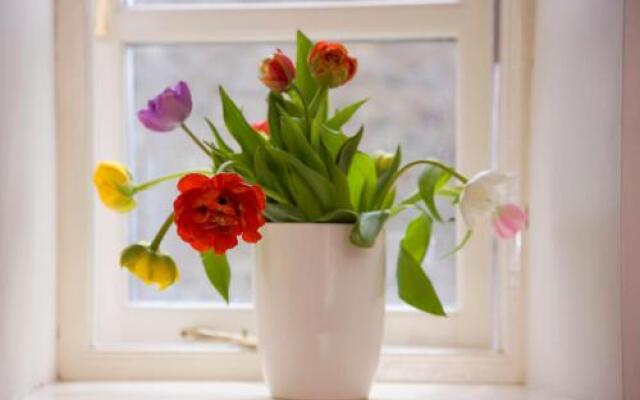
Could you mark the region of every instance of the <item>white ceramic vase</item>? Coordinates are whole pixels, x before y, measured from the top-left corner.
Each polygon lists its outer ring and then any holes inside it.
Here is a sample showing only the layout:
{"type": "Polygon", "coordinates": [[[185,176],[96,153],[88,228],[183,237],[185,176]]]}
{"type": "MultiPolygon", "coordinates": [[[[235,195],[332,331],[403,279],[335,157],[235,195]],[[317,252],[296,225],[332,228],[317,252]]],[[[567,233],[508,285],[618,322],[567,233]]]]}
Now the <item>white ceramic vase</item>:
{"type": "Polygon", "coordinates": [[[378,363],[384,323],[385,263],[384,238],[381,234],[373,248],[363,249],[352,245],[349,240],[350,224],[268,223],[262,230],[263,238],[257,247],[254,277],[254,293],[257,321],[258,345],[264,376],[274,398],[308,400],[350,400],[367,398],[378,363]]]}

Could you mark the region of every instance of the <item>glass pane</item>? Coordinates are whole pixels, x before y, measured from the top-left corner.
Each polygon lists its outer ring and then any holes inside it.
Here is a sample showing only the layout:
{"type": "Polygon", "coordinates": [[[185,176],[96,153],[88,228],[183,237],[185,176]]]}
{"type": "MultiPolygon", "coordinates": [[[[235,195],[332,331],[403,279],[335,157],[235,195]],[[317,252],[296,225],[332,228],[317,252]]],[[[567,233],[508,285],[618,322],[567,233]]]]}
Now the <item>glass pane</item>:
{"type": "MultiPolygon", "coordinates": [[[[359,71],[354,80],[345,87],[332,91],[333,107],[339,107],[365,97],[371,98],[345,130],[353,134],[361,123],[365,125],[364,149],[393,151],[398,143],[402,144],[404,162],[425,157],[436,157],[451,163],[455,162],[455,41],[424,41],[362,42],[348,43],[350,52],[359,59],[359,71]]],[[[244,111],[249,121],[263,120],[266,112],[266,90],[257,79],[257,63],[277,46],[289,54],[295,54],[291,43],[271,44],[142,45],[129,48],[131,63],[130,89],[130,128],[128,132],[129,162],[136,180],[141,181],[177,171],[206,166],[206,160],[181,131],[159,134],[145,130],[136,120],[135,113],[151,97],[167,86],[181,79],[189,83],[193,93],[194,111],[188,122],[193,130],[205,137],[209,134],[203,120],[206,115],[223,128],[217,84],[223,85],[244,111]]],[[[163,293],[131,279],[130,299],[134,301],[196,301],[217,302],[221,300],[209,285],[197,255],[189,246],[181,242],[172,228],[162,247],[172,254],[181,267],[181,280],[163,293]]],[[[446,305],[455,305],[456,293],[455,257],[441,258],[456,244],[453,224],[438,226],[431,243],[426,269],[446,305]]],[[[130,220],[130,241],[150,240],[169,212],[176,192],[173,184],[167,183],[141,194],[138,206],[130,220]]],[[[251,246],[242,245],[229,252],[233,275],[231,291],[231,301],[242,303],[251,302],[251,246]]],[[[396,217],[387,227],[388,305],[402,305],[396,294],[395,271],[398,243],[411,214],[396,217]]],[[[402,178],[399,195],[406,195],[414,188],[419,168],[402,178]]],[[[445,213],[452,214],[452,210],[445,207],[445,213]]]]}

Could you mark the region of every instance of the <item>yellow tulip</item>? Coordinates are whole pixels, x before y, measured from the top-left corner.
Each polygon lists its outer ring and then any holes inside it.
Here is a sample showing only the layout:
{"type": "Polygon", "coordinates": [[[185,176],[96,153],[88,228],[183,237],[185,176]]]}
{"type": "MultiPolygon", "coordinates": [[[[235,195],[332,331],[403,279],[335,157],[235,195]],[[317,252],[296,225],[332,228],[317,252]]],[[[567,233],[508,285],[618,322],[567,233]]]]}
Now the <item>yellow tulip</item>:
{"type": "Polygon", "coordinates": [[[93,177],[93,181],[99,196],[103,204],[110,209],[120,212],[127,212],[133,209],[136,205],[133,195],[133,191],[131,175],[125,166],[115,161],[102,161],[96,167],[93,177]]]}
{"type": "Polygon", "coordinates": [[[382,151],[378,151],[374,153],[374,160],[376,169],[378,176],[379,176],[390,167],[394,159],[394,153],[389,153],[382,151]]]}
{"type": "Polygon", "coordinates": [[[120,263],[122,267],[126,268],[136,277],[148,285],[156,284],[159,290],[164,290],[179,279],[179,271],[173,259],[167,254],[151,248],[148,243],[140,242],[127,247],[121,254],[120,263]]]}

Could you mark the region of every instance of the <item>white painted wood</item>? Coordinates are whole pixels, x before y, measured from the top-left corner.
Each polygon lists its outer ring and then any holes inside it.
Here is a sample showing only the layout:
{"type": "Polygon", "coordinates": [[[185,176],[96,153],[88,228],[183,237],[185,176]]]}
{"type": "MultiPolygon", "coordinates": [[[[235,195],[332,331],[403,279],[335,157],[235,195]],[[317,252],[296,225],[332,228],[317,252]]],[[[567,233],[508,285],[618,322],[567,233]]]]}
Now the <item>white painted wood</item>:
{"type": "Polygon", "coordinates": [[[0,194],[0,399],[12,400],[23,396],[37,386],[51,381],[55,378],[56,271],[56,155],[54,49],[54,2],[42,1],[4,0],[0,4],[0,85],[3,94],[0,99],[0,180],[2,187],[0,194]]]}
{"type": "MultiPolygon", "coordinates": [[[[270,400],[267,389],[262,383],[180,383],[170,382],[126,383],[104,382],[106,383],[61,383],[46,387],[34,392],[23,400],[174,400],[270,400]]],[[[572,400],[567,397],[558,396],[548,392],[539,392],[519,386],[456,385],[424,385],[378,384],[373,387],[371,399],[380,400],[423,400],[427,399],[442,400],[572,400]]]]}
{"type": "MultiPolygon", "coordinates": [[[[458,130],[457,142],[459,167],[468,174],[491,166],[491,91],[492,1],[485,0],[440,4],[419,4],[319,7],[277,7],[269,10],[245,8],[223,10],[182,7],[176,12],[144,8],[126,9],[115,5],[108,26],[115,27],[100,39],[90,37],[91,8],[72,0],[60,0],[58,13],[60,66],[59,95],[69,106],[60,112],[60,168],[74,174],[60,176],[61,265],[60,270],[60,370],[63,377],[77,379],[256,379],[261,375],[256,355],[218,346],[193,346],[180,341],[181,328],[198,325],[233,331],[254,328],[250,308],[182,307],[131,307],[126,300],[126,277],[114,264],[125,237],[123,218],[98,206],[88,184],[96,158],[124,158],[123,146],[125,98],[123,49],[126,44],[161,40],[177,42],[289,39],[295,27],[287,26],[294,17],[309,21],[309,25],[300,26],[316,37],[365,38],[453,38],[459,41],[458,130]],[[353,13],[350,25],[337,24],[346,13],[353,13]],[[234,22],[247,29],[234,32],[234,22]]],[[[492,241],[487,230],[476,235],[473,243],[458,256],[460,305],[447,319],[399,310],[386,312],[385,343],[393,346],[412,345],[410,352],[383,351],[378,380],[461,382],[522,382],[518,318],[521,290],[517,251],[507,248],[497,260],[492,257],[492,241]],[[494,268],[509,279],[502,279],[499,294],[508,300],[494,320],[491,276],[494,268]],[[497,322],[502,327],[499,341],[491,335],[497,322]],[[462,350],[445,350],[460,346],[462,350]]],[[[515,12],[508,21],[518,28],[524,16],[515,12]]],[[[520,141],[511,146],[518,161],[520,141]]],[[[508,93],[516,77],[504,81],[508,93]]],[[[514,39],[513,49],[522,44],[514,39]]]]}
{"type": "MultiPolygon", "coordinates": [[[[457,133],[458,165],[464,171],[475,172],[491,166],[491,104],[485,100],[491,98],[492,8],[489,0],[466,3],[415,5],[410,4],[392,5],[311,8],[304,6],[226,9],[198,10],[180,7],[177,13],[173,6],[161,10],[116,8],[114,24],[138,29],[149,28],[156,40],[194,41],[195,37],[183,37],[177,33],[171,34],[172,40],[162,37],[179,18],[186,18],[190,23],[179,24],[178,32],[195,34],[200,40],[212,42],[246,40],[257,41],[291,39],[295,27],[284,27],[282,21],[297,21],[314,16],[308,30],[312,33],[326,21],[340,20],[347,13],[354,13],[353,25],[332,26],[326,31],[317,33],[345,39],[434,38],[450,38],[458,40],[460,54],[457,116],[459,128],[457,133]],[[449,30],[440,30],[437,25],[425,23],[427,17],[448,22],[449,30]],[[382,17],[404,22],[390,25],[384,30],[378,28],[382,17]],[[199,27],[206,29],[212,26],[220,27],[219,33],[204,33],[199,27]],[[245,29],[236,35],[233,29],[248,23],[245,29]],[[278,12],[292,13],[274,18],[278,12]],[[202,13],[210,13],[199,23],[202,13]],[[160,32],[158,26],[167,27],[160,32]]],[[[97,244],[94,249],[95,280],[103,283],[96,287],[97,313],[96,344],[120,342],[179,341],[182,328],[197,325],[204,325],[236,332],[255,329],[250,309],[234,313],[227,309],[186,306],[163,314],[159,308],[131,307],[127,301],[127,277],[114,267],[115,256],[125,244],[126,230],[124,218],[98,205],[94,209],[94,237],[97,244]],[[123,323],[112,324],[115,319],[123,323]]],[[[385,343],[391,345],[425,345],[489,347],[492,339],[491,272],[493,260],[491,235],[488,229],[476,233],[468,248],[458,254],[459,304],[446,320],[406,310],[389,311],[385,330],[385,343]]],[[[143,38],[125,33],[116,28],[106,40],[101,38],[93,42],[93,93],[101,93],[93,101],[94,158],[99,159],[125,157],[124,134],[126,99],[124,77],[124,48],[126,44],[144,42],[143,38]]]]}
{"type": "Polygon", "coordinates": [[[592,0],[570,1],[538,0],[536,13],[535,62],[533,73],[532,120],[530,155],[531,172],[530,267],[528,274],[528,378],[531,386],[550,389],[583,399],[623,399],[622,383],[620,267],[620,155],[622,80],[623,0],[592,0]]]}

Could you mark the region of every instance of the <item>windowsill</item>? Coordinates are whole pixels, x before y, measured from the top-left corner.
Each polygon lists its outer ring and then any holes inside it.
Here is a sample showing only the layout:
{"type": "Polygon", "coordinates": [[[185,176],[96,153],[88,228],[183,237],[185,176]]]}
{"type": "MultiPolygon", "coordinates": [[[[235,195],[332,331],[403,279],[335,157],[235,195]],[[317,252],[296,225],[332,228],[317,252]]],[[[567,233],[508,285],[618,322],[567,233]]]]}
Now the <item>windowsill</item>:
{"type": "MultiPolygon", "coordinates": [[[[35,391],[24,400],[156,400],[160,399],[183,400],[202,400],[206,399],[235,400],[270,400],[267,389],[262,383],[225,383],[163,382],[154,383],[148,382],[109,382],[95,383],[87,382],[85,383],[57,383],[35,391]]],[[[556,396],[536,391],[520,386],[481,385],[383,384],[376,384],[371,395],[371,400],[422,400],[426,399],[453,400],[570,400],[566,397],[556,396]]]]}

